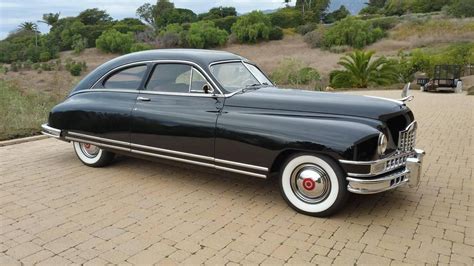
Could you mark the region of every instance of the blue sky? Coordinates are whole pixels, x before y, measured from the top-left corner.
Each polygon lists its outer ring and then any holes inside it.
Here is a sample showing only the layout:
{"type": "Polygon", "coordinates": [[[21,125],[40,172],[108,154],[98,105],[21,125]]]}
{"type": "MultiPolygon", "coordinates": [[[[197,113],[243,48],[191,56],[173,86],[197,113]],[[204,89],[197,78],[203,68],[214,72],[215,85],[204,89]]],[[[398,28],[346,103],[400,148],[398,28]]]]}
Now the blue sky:
{"type": "MultiPolygon", "coordinates": [[[[71,16],[75,16],[84,9],[97,7],[97,8],[106,10],[114,19],[120,19],[126,17],[135,17],[135,10],[145,2],[155,3],[156,0],[146,1],[148,0],[81,0],[77,1],[65,0],[47,0],[43,1],[39,0],[0,0],[0,39],[5,38],[11,31],[16,29],[22,22],[29,21],[36,22],[42,19],[42,14],[51,12],[53,13],[60,12],[62,17],[71,16]]],[[[279,8],[283,6],[283,0],[219,0],[215,1],[203,0],[173,0],[176,7],[192,9],[195,13],[200,13],[205,12],[212,7],[219,6],[234,6],[240,14],[256,9],[263,10],[279,8]]],[[[39,23],[40,31],[47,32],[48,28],[43,24],[39,23]]]]}

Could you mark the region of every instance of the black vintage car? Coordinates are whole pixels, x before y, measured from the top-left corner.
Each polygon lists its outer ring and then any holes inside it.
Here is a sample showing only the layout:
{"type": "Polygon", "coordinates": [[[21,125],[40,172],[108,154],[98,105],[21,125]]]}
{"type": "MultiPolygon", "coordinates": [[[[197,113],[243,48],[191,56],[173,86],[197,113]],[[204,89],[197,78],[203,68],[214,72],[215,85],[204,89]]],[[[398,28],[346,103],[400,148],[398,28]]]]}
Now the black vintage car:
{"type": "Polygon", "coordinates": [[[424,151],[414,149],[417,124],[411,111],[403,102],[375,97],[276,88],[266,75],[254,64],[242,57],[227,52],[203,50],[170,49],[139,52],[119,57],[95,69],[74,88],[66,100],[53,108],[48,121],[42,128],[45,135],[71,142],[79,159],[88,166],[99,167],[109,164],[117,154],[168,160],[261,178],[278,176],[282,195],[289,205],[301,213],[317,216],[328,216],[343,207],[350,192],[362,194],[379,193],[409,183],[417,186],[424,151]]]}

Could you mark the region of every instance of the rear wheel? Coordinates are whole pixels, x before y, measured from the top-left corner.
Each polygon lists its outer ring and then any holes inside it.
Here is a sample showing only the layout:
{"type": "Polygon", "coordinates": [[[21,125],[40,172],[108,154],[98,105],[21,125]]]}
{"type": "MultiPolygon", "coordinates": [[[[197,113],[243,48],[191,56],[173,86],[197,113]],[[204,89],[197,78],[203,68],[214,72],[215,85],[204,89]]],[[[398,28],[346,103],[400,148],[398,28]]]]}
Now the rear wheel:
{"type": "Polygon", "coordinates": [[[322,217],[331,215],[343,207],[348,197],[347,184],[343,170],[330,158],[325,156],[306,154],[298,154],[289,158],[286,162],[280,176],[280,187],[282,196],[289,205],[298,212],[309,215],[322,217]]]}
{"type": "Polygon", "coordinates": [[[111,152],[103,150],[97,146],[87,143],[73,142],[73,146],[76,154],[79,159],[86,165],[92,167],[102,167],[108,165],[113,161],[115,154],[111,152]]]}

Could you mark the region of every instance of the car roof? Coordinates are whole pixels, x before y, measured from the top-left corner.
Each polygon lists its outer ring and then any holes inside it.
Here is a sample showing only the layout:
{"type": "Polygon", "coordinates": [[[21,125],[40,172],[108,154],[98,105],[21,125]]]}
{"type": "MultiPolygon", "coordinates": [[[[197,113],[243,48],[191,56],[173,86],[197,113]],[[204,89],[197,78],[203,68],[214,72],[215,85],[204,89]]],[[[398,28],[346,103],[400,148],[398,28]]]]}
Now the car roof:
{"type": "Polygon", "coordinates": [[[97,80],[110,71],[118,67],[129,64],[143,61],[164,60],[179,60],[192,62],[200,66],[205,71],[209,71],[209,65],[214,62],[230,60],[243,60],[248,61],[247,59],[238,55],[224,51],[198,49],[157,49],[153,50],[149,50],[127,54],[113,59],[99,66],[78,83],[71,93],[81,90],[88,89],[95,84],[97,80]]]}

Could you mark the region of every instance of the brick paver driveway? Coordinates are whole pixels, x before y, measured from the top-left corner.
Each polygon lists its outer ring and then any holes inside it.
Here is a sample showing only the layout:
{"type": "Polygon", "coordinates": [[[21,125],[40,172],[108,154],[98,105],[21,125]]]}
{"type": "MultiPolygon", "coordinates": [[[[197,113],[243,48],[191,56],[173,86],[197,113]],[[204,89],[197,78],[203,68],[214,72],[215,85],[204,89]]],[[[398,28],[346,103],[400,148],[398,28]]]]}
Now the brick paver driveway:
{"type": "MultiPolygon", "coordinates": [[[[436,94],[415,92],[415,100],[410,103],[419,122],[418,147],[425,149],[427,154],[420,186],[416,189],[402,188],[383,194],[367,196],[354,196],[347,207],[337,215],[327,219],[315,218],[297,214],[280,198],[276,181],[267,182],[249,177],[236,177],[206,173],[135,159],[121,159],[111,167],[100,169],[89,168],[81,164],[73,152],[71,144],[49,139],[0,148],[0,265],[39,262],[44,264],[87,263],[95,264],[116,263],[146,264],[151,263],[173,264],[178,263],[196,264],[201,263],[215,264],[234,263],[344,264],[435,263],[456,263],[473,264],[474,250],[473,174],[474,162],[474,97],[457,94],[436,94]]],[[[396,98],[400,92],[365,92],[365,93],[396,98]]]]}

